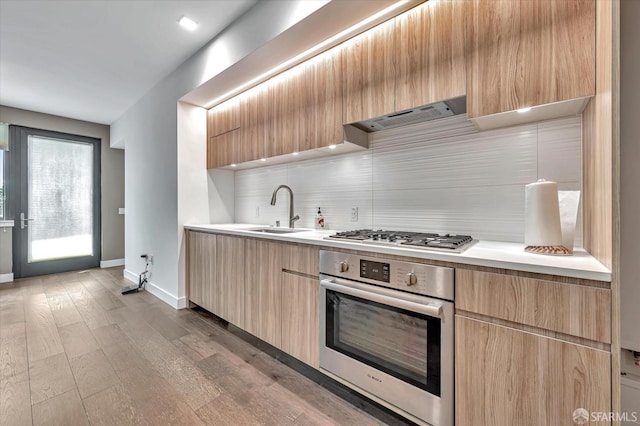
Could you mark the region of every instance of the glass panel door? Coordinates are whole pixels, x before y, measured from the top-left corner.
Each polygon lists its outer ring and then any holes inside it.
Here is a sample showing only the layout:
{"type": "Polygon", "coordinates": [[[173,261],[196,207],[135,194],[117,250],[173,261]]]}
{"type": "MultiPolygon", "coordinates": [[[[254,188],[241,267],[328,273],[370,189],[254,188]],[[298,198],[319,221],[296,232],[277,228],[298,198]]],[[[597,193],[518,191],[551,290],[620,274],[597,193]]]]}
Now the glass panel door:
{"type": "Polygon", "coordinates": [[[28,263],[73,257],[93,255],[93,237],[92,233],[93,223],[93,144],[28,135],[28,205],[29,217],[33,220],[27,225],[28,237],[28,263]]]}
{"type": "Polygon", "coordinates": [[[100,259],[100,141],[92,138],[15,126],[11,126],[11,153],[14,164],[18,164],[11,173],[11,209],[15,218],[14,259],[14,273],[17,278],[97,267],[100,259]]]}

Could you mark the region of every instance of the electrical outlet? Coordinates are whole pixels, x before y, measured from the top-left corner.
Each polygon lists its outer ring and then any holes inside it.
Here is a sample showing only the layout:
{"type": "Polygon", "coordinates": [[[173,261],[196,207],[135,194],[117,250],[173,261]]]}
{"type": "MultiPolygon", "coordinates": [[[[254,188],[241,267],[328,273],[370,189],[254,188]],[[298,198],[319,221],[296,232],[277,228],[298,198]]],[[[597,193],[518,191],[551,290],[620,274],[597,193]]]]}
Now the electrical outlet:
{"type": "Polygon", "coordinates": [[[358,207],[352,207],[351,210],[351,221],[353,222],[357,222],[358,220],[358,207]]]}
{"type": "Polygon", "coordinates": [[[260,217],[260,209],[258,205],[255,210],[255,217],[258,218],[260,217]]]}

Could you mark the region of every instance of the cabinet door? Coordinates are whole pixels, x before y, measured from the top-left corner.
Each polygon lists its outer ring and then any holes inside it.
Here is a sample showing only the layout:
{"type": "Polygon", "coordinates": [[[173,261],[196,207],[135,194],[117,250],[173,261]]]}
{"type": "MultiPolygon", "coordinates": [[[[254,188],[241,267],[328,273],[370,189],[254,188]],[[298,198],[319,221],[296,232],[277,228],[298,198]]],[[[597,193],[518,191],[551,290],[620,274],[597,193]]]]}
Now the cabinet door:
{"type": "Polygon", "coordinates": [[[392,19],[346,42],[343,47],[344,81],[344,123],[351,123],[375,117],[394,112],[395,102],[394,31],[396,22],[392,19]]]}
{"type": "Polygon", "coordinates": [[[289,273],[282,272],[282,294],[283,298],[281,323],[282,327],[282,350],[300,360],[316,368],[319,368],[319,282],[318,278],[311,278],[289,273]]]}
{"type": "Polygon", "coordinates": [[[240,111],[239,98],[235,97],[216,106],[208,110],[208,122],[207,133],[209,138],[240,128],[240,111]]]}
{"type": "Polygon", "coordinates": [[[578,408],[583,408],[590,412],[609,412],[611,408],[611,398],[610,353],[603,351],[467,318],[456,316],[456,358],[455,362],[456,424],[462,426],[563,425],[573,424],[572,414],[578,408]]]}
{"type": "Polygon", "coordinates": [[[308,61],[307,66],[305,90],[305,97],[307,101],[307,111],[305,119],[307,124],[307,136],[299,147],[300,151],[324,147],[334,144],[339,144],[343,142],[342,128],[343,120],[343,74],[341,56],[339,49],[335,48],[308,61]]]}
{"type": "Polygon", "coordinates": [[[194,303],[210,311],[213,309],[214,293],[213,287],[215,279],[216,235],[198,232],[188,231],[187,260],[187,267],[189,291],[189,300],[194,303]]]}
{"type": "Polygon", "coordinates": [[[429,1],[398,17],[396,21],[396,100],[395,111],[403,110],[442,100],[465,95],[466,91],[465,70],[465,30],[462,24],[465,20],[465,3],[458,0],[441,0],[437,2],[429,1]]]}
{"type": "Polygon", "coordinates": [[[240,143],[240,135],[239,130],[234,130],[229,132],[209,138],[207,146],[207,168],[210,169],[218,167],[227,166],[239,162],[238,157],[242,155],[240,143]]]}
{"type": "Polygon", "coordinates": [[[216,264],[215,277],[216,283],[214,287],[217,291],[218,298],[215,304],[216,314],[233,324],[243,328],[244,320],[244,270],[245,266],[244,257],[244,249],[245,239],[231,236],[217,235],[216,248],[216,264]]]}
{"type": "Polygon", "coordinates": [[[245,92],[240,95],[240,144],[238,154],[234,162],[239,163],[268,157],[267,147],[268,139],[269,105],[269,99],[268,94],[269,86],[268,81],[245,92]]]}
{"type": "Polygon", "coordinates": [[[523,1],[501,0],[468,0],[467,13],[467,110],[470,118],[576,98],[595,95],[595,0],[533,0],[523,1]]]}
{"type": "Polygon", "coordinates": [[[263,240],[247,239],[245,249],[246,260],[245,277],[245,308],[244,327],[246,331],[277,347],[281,346],[281,300],[282,296],[281,287],[281,243],[275,243],[263,240]]]}
{"type": "Polygon", "coordinates": [[[271,114],[269,125],[269,140],[272,141],[267,151],[269,156],[275,156],[287,154],[301,150],[298,146],[305,146],[307,135],[307,118],[305,88],[308,79],[306,63],[303,63],[273,78],[269,83],[269,110],[271,114]]]}

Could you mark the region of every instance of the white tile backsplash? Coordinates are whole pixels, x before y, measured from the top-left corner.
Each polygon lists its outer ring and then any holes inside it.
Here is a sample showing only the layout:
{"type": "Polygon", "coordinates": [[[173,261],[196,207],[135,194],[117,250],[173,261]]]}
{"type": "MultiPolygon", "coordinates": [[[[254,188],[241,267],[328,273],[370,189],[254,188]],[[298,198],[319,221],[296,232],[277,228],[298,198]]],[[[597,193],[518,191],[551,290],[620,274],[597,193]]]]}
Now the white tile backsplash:
{"type": "MultiPolygon", "coordinates": [[[[317,206],[321,207],[328,227],[332,229],[381,228],[470,234],[476,238],[501,241],[522,242],[524,237],[524,186],[541,178],[558,181],[560,189],[581,189],[581,117],[577,116],[497,130],[478,132],[464,115],[370,134],[370,150],[235,172],[235,222],[272,224],[279,219],[284,226],[288,223],[288,192],[280,191],[276,207],[269,204],[272,192],[280,184],[288,184],[295,193],[295,211],[301,218],[297,227],[313,227],[317,206]],[[351,207],[358,207],[358,222],[351,222],[351,207]]],[[[581,211],[575,245],[581,246],[581,211]]]]}

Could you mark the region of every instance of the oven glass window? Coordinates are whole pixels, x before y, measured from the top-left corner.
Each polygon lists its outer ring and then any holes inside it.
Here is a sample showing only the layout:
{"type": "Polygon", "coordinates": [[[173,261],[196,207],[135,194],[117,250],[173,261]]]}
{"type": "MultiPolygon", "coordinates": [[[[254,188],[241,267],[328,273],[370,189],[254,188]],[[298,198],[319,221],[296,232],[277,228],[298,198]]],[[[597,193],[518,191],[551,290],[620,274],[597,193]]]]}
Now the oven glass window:
{"type": "Polygon", "coordinates": [[[441,326],[440,319],[397,308],[327,289],[326,294],[326,346],[422,389],[440,397],[440,352],[441,326]]]}

